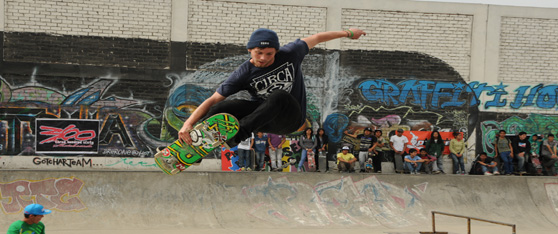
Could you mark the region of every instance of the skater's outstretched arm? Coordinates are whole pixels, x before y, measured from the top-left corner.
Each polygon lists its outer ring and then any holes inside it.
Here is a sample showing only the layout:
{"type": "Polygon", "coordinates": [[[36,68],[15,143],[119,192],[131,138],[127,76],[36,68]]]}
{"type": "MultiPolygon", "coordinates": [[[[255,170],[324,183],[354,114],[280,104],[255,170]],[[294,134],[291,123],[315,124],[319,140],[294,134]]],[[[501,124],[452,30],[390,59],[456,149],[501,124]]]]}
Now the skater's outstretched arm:
{"type": "Polygon", "coordinates": [[[222,101],[226,98],[217,92],[215,92],[211,97],[207,99],[197,108],[195,110],[190,116],[184,123],[178,134],[179,139],[182,143],[191,144],[192,142],[189,132],[192,130],[194,124],[198,122],[202,117],[206,115],[211,107],[216,104],[222,101]]]}
{"type": "Polygon", "coordinates": [[[335,39],[346,37],[348,37],[352,39],[357,39],[366,34],[364,31],[356,28],[352,28],[344,31],[333,31],[321,32],[302,39],[302,40],[306,42],[309,48],[310,49],[311,49],[320,43],[329,41],[335,39]]]}

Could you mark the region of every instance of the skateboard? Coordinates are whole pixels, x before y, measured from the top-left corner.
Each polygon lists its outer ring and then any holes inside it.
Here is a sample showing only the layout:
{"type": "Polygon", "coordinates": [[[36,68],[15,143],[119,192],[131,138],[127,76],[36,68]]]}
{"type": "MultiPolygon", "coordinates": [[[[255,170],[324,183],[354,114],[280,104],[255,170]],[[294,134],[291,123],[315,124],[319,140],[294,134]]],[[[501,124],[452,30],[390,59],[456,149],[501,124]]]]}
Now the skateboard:
{"type": "Polygon", "coordinates": [[[271,170],[271,160],[269,156],[267,155],[266,154],[264,161],[264,171],[270,172],[271,170]]]}
{"type": "Polygon", "coordinates": [[[371,173],[374,172],[373,163],[373,159],[370,157],[369,157],[366,162],[365,165],[365,170],[367,173],[371,173]]]}
{"type": "Polygon", "coordinates": [[[196,163],[215,149],[218,148],[228,140],[235,136],[239,129],[239,122],[234,116],[224,113],[220,113],[210,117],[198,124],[189,132],[192,140],[192,145],[187,145],[182,143],[178,140],[165,148],[157,152],[154,157],[157,166],[167,174],[174,175],[184,170],[190,166],[196,163]]]}
{"type": "Polygon", "coordinates": [[[256,170],[257,165],[256,160],[256,153],[254,149],[251,149],[250,151],[251,165],[250,163],[251,167],[251,170],[256,170]]]}
{"type": "Polygon", "coordinates": [[[293,153],[291,152],[290,147],[285,147],[283,148],[282,165],[282,171],[285,172],[296,172],[296,158],[292,157],[293,153]]]}
{"type": "Polygon", "coordinates": [[[318,169],[322,172],[326,172],[328,169],[328,162],[326,154],[324,151],[320,151],[318,155],[318,160],[320,168],[318,169]]]}
{"type": "Polygon", "coordinates": [[[542,170],[543,168],[540,161],[539,157],[537,156],[532,155],[531,158],[532,163],[536,173],[539,175],[542,175],[542,170]]]}
{"type": "Polygon", "coordinates": [[[307,152],[307,158],[308,170],[306,170],[310,172],[314,172],[316,171],[315,156],[315,152],[312,150],[308,151],[307,152]]]}

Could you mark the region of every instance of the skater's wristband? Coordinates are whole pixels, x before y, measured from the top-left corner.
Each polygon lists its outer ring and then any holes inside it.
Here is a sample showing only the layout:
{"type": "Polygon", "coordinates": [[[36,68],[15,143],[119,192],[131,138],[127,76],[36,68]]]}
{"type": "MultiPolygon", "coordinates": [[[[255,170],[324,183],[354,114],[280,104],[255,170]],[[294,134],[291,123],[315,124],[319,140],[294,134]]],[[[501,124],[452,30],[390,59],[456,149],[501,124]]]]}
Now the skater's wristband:
{"type": "Polygon", "coordinates": [[[344,31],[348,33],[347,37],[349,38],[352,38],[354,35],[354,33],[349,29],[348,29],[344,31]]]}

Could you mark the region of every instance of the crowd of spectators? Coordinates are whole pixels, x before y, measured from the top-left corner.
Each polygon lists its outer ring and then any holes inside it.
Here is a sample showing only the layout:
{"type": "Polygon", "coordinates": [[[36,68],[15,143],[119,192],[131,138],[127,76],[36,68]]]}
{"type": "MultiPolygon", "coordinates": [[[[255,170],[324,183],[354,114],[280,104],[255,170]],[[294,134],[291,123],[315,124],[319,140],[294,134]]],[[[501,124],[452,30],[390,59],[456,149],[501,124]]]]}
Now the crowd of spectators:
{"type": "MultiPolygon", "coordinates": [[[[307,128],[297,140],[300,148],[300,155],[295,164],[293,159],[286,162],[282,161],[284,150],[283,146],[286,140],[285,136],[259,132],[239,144],[238,151],[239,158],[238,163],[242,170],[256,170],[283,171],[283,167],[294,166],[298,172],[308,171],[308,157],[312,157],[316,170],[320,172],[319,157],[323,155],[336,162],[338,172],[381,173],[382,162],[392,162],[396,173],[423,174],[446,174],[443,161],[444,157],[449,157],[453,163],[453,174],[504,175],[546,175],[557,176],[558,159],[557,152],[558,141],[554,140],[554,134],[547,134],[545,138],[537,134],[528,135],[525,131],[515,135],[508,135],[505,130],[500,130],[494,139],[488,142],[492,143],[494,155],[492,156],[485,152],[478,154],[471,165],[468,173],[465,168],[465,156],[467,152],[467,144],[462,133],[454,132],[451,140],[444,140],[439,131],[434,131],[425,140],[422,148],[408,148],[409,139],[402,134],[406,131],[400,128],[389,139],[384,136],[382,131],[364,127],[361,134],[356,134],[345,131],[345,135],[355,139],[352,144],[343,144],[337,152],[330,152],[328,138],[324,130],[320,128],[315,134],[311,128],[307,128]],[[255,154],[255,162],[251,163],[250,150],[255,154]],[[449,154],[444,154],[445,150],[449,150],[449,154]]],[[[330,170],[327,165],[321,165],[323,171],[330,170]]]]}

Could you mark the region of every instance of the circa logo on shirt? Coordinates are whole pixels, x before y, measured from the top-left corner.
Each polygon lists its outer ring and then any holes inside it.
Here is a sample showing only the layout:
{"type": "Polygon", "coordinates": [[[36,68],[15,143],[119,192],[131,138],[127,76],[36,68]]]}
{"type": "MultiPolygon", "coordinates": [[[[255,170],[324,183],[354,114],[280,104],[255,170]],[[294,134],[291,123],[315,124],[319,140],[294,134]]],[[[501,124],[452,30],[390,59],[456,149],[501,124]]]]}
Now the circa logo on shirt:
{"type": "Polygon", "coordinates": [[[288,62],[275,69],[263,75],[253,79],[250,85],[256,92],[259,97],[266,97],[274,91],[278,89],[284,90],[290,93],[294,80],[295,72],[293,63],[288,62]]]}

